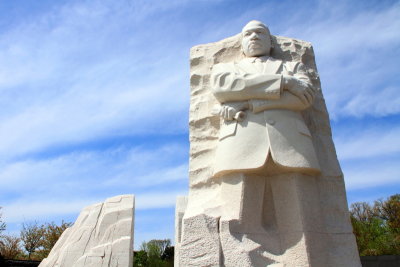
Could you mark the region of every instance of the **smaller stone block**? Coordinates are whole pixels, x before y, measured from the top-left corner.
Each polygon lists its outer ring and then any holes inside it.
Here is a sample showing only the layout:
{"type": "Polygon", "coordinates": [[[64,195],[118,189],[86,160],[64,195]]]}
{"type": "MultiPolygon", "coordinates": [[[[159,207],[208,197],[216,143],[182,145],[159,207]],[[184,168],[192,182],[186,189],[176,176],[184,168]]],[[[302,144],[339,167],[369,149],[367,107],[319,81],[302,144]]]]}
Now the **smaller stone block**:
{"type": "Polygon", "coordinates": [[[39,267],[113,267],[121,266],[132,267],[133,261],[133,236],[134,214],[134,195],[121,195],[107,199],[104,203],[100,203],[84,208],[73,226],[65,230],[51,251],[48,257],[42,261],[39,267]]]}

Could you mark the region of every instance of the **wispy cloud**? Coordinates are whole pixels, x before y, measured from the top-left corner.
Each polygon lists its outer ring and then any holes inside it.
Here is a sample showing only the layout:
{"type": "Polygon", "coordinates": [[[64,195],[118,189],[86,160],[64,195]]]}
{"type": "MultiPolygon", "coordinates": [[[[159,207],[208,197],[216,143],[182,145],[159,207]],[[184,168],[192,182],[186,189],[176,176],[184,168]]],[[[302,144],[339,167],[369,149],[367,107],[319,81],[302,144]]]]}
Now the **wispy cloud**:
{"type": "MultiPolygon", "coordinates": [[[[140,188],[144,187],[155,186],[166,183],[171,182],[182,180],[188,180],[188,167],[186,163],[181,165],[175,166],[158,169],[155,171],[149,170],[150,172],[143,175],[137,176],[134,180],[136,188],[140,188]]],[[[105,181],[104,185],[111,186],[125,184],[132,181],[131,176],[133,174],[127,173],[121,173],[121,174],[111,179],[105,181]]]]}
{"type": "Polygon", "coordinates": [[[32,217],[38,209],[37,217],[54,213],[57,206],[62,207],[54,214],[68,214],[72,212],[77,212],[90,202],[98,202],[110,196],[128,193],[137,195],[137,208],[150,208],[172,206],[176,195],[186,190],[187,176],[187,165],[181,163],[186,155],[186,148],[172,144],[153,149],[139,148],[119,148],[96,151],[76,152],[54,158],[38,160],[29,160],[13,163],[3,167],[0,173],[0,196],[0,201],[5,207],[5,218],[9,220],[15,218],[32,217]],[[13,193],[13,197],[8,196],[13,193]]]}
{"type": "Polygon", "coordinates": [[[348,135],[342,134],[340,137],[336,138],[336,147],[339,159],[342,160],[347,160],[367,158],[376,157],[380,157],[392,154],[398,154],[400,151],[400,127],[396,127],[390,128],[382,126],[368,128],[348,135]]]}
{"type": "Polygon", "coordinates": [[[373,164],[361,163],[352,166],[344,169],[345,181],[347,190],[353,190],[360,189],[377,187],[386,185],[390,185],[399,187],[400,178],[400,170],[398,167],[400,163],[399,159],[395,160],[385,161],[374,161],[373,164]]]}
{"type": "Polygon", "coordinates": [[[349,100],[343,108],[344,113],[358,117],[365,115],[368,115],[374,117],[381,117],[389,115],[396,114],[400,113],[400,96],[398,93],[400,88],[393,86],[388,87],[384,87],[384,85],[377,85],[378,87],[382,86],[379,91],[375,93],[371,92],[357,93],[353,98],[349,100]]]}
{"type": "MultiPolygon", "coordinates": [[[[52,145],[68,142],[81,142],[89,139],[132,134],[140,134],[154,132],[160,127],[164,134],[184,131],[184,118],[180,114],[186,105],[185,100],[177,98],[174,106],[168,99],[155,95],[151,88],[140,88],[129,90],[129,86],[122,88],[118,85],[113,86],[108,83],[105,87],[92,84],[90,88],[80,88],[85,92],[76,91],[66,95],[60,96],[44,106],[31,106],[22,112],[3,120],[0,129],[0,157],[7,157],[42,149],[52,145]]],[[[168,91],[179,84],[179,80],[170,77],[157,87],[157,93],[164,95],[169,93],[168,91]]]]}
{"type": "MultiPolygon", "coordinates": [[[[324,90],[331,113],[331,117],[336,118],[350,116],[360,117],[367,116],[376,116],[380,117],[399,113],[400,99],[397,94],[398,88],[397,60],[400,55],[399,50],[394,48],[400,46],[400,36],[398,32],[400,25],[400,4],[394,4],[373,9],[361,9],[350,14],[354,9],[353,4],[346,1],[338,1],[335,7],[329,6],[330,11],[326,11],[326,1],[315,13],[315,19],[311,19],[307,25],[299,24],[303,29],[300,37],[313,42],[315,49],[324,90]],[[318,13],[325,16],[322,20],[318,13]]],[[[294,36],[295,27],[289,34],[294,36]]]]}
{"type": "Polygon", "coordinates": [[[158,49],[154,47],[156,37],[147,37],[146,30],[135,25],[125,5],[107,5],[107,1],[94,1],[67,5],[46,14],[39,20],[23,23],[0,36],[0,41],[3,45],[0,50],[0,88],[2,94],[0,100],[3,110],[0,116],[1,125],[0,130],[0,159],[41,149],[66,142],[70,143],[108,136],[132,134],[144,134],[150,132],[184,132],[187,119],[182,114],[188,107],[188,93],[184,85],[188,79],[187,73],[180,70],[186,68],[184,59],[176,60],[174,54],[165,53],[166,50],[177,51],[177,47],[171,46],[158,49]],[[175,95],[168,98],[164,95],[175,95]]]}
{"type": "MultiPolygon", "coordinates": [[[[88,198],[71,200],[61,199],[51,199],[32,201],[28,202],[22,201],[18,201],[7,205],[4,209],[3,215],[7,223],[12,223],[28,221],[40,221],[47,222],[50,218],[61,217],[66,217],[72,214],[73,215],[77,216],[83,208],[97,203],[104,202],[107,197],[98,197],[96,198],[88,198]]],[[[178,195],[187,194],[186,190],[177,191],[171,190],[167,193],[164,192],[142,193],[135,194],[135,210],[168,208],[174,208],[176,201],[176,196],[178,195]]]]}
{"type": "Polygon", "coordinates": [[[185,195],[187,194],[187,190],[175,191],[177,190],[169,190],[168,193],[164,193],[162,194],[155,192],[156,193],[141,194],[137,195],[137,204],[136,208],[139,209],[160,208],[171,207],[175,207],[176,199],[178,195],[185,195]]]}
{"type": "Polygon", "coordinates": [[[400,170],[398,167],[400,163],[399,152],[400,154],[400,139],[398,138],[400,131],[400,127],[392,127],[392,125],[379,124],[365,127],[360,131],[360,127],[356,128],[350,126],[347,130],[343,130],[335,140],[337,153],[342,166],[346,182],[346,186],[348,190],[353,190],[373,188],[390,185],[400,187],[400,170]]]}
{"type": "Polygon", "coordinates": [[[86,200],[70,201],[72,200],[56,201],[50,201],[22,202],[17,202],[7,205],[4,210],[4,216],[8,223],[24,222],[35,221],[48,221],[49,218],[53,218],[59,216],[64,216],[72,214],[76,216],[83,208],[91,205],[97,203],[104,201],[104,199],[84,199],[86,200]]]}

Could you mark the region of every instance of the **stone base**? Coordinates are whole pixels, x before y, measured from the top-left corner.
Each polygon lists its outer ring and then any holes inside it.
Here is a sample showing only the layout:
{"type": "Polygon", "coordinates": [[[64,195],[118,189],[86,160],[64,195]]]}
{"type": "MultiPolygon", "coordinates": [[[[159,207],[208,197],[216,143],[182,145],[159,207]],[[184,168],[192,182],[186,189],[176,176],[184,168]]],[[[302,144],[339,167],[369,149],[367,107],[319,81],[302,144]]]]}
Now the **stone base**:
{"type": "Polygon", "coordinates": [[[337,232],[333,232],[323,224],[323,208],[319,199],[317,178],[312,176],[288,173],[266,177],[256,175],[234,174],[221,178],[220,191],[220,199],[216,200],[220,207],[220,216],[210,215],[205,212],[195,215],[188,213],[176,218],[180,227],[176,229],[180,236],[176,251],[178,266],[207,266],[246,267],[257,266],[316,267],[333,267],[342,266],[357,267],[361,266],[355,241],[349,220],[337,220],[337,224],[343,224],[336,228],[337,232]]]}

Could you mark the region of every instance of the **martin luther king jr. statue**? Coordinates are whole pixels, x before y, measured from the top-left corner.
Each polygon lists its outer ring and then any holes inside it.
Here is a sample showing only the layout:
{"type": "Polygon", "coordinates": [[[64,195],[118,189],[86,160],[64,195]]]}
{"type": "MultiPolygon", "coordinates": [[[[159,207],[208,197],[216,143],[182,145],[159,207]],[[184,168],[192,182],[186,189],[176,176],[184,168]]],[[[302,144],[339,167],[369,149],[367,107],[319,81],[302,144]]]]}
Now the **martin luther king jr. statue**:
{"type": "Polygon", "coordinates": [[[252,21],[243,28],[242,35],[242,51],[246,57],[238,62],[216,64],[213,68],[211,77],[213,94],[222,106],[220,114],[224,121],[220,134],[215,163],[215,176],[231,173],[264,173],[267,162],[271,162],[281,172],[318,173],[320,169],[311,139],[311,135],[303,120],[300,111],[308,108],[313,102],[315,93],[306,72],[304,65],[300,62],[287,62],[269,57],[272,45],[269,29],[259,21],[252,21]]]}
{"type": "MultiPolygon", "coordinates": [[[[214,173],[216,177],[221,176],[221,197],[225,207],[221,218],[222,224],[226,222],[226,232],[242,233],[257,238],[263,235],[265,239],[278,241],[277,232],[272,230],[276,221],[274,211],[266,208],[264,204],[274,201],[273,194],[284,194],[290,190],[291,184],[285,183],[287,179],[278,176],[287,173],[310,175],[317,174],[320,169],[309,131],[299,111],[306,109],[312,105],[315,93],[302,62],[287,62],[269,57],[272,45],[269,29],[261,22],[251,21],[242,30],[241,47],[245,58],[237,62],[233,62],[216,64],[212,69],[211,82],[213,94],[221,105],[220,115],[223,119],[215,158],[214,173]],[[270,184],[279,185],[279,192],[274,192],[275,188],[270,184]],[[287,190],[281,187],[288,186],[287,190]]],[[[228,235],[221,240],[221,245],[229,247],[235,239],[228,235]]],[[[287,203],[285,209],[290,207],[295,203],[287,203]]],[[[269,243],[263,246],[271,246],[268,250],[275,249],[269,243]]],[[[235,257],[232,263],[241,260],[235,257]]]]}
{"type": "MultiPolygon", "coordinates": [[[[318,156],[317,152],[327,148],[315,147],[316,141],[305,120],[304,112],[312,106],[318,93],[310,78],[310,72],[300,60],[284,60],[271,56],[274,44],[267,26],[258,21],[251,21],[243,28],[239,38],[241,54],[232,60],[217,60],[214,55],[209,78],[202,81],[207,82],[212,95],[218,102],[211,113],[221,117],[217,140],[209,140],[207,144],[214,144],[216,149],[210,150],[208,145],[201,151],[194,133],[191,137],[191,167],[198,164],[201,154],[209,149],[212,160],[209,178],[198,182],[192,177],[189,199],[185,213],[178,223],[177,254],[179,266],[250,266],[301,267],[305,266],[322,267],[346,266],[361,267],[349,221],[346,213],[344,187],[330,189],[326,165],[327,158],[318,156]],[[325,202],[328,209],[341,209],[337,230],[328,224],[324,209],[325,202]],[[331,207],[330,198],[335,194],[344,199],[337,207],[331,207]],[[344,236],[336,240],[335,234],[344,236]]],[[[233,53],[225,47],[215,54],[224,53],[230,58],[233,53]]],[[[201,90],[192,92],[192,99],[201,98],[201,90]]],[[[191,173],[201,177],[202,166],[191,173]]],[[[200,83],[197,76],[192,75],[192,84],[200,83]]],[[[203,120],[197,113],[197,124],[203,120]]],[[[195,110],[201,113],[200,103],[195,110]]],[[[197,69],[198,59],[192,68],[197,69]]]]}

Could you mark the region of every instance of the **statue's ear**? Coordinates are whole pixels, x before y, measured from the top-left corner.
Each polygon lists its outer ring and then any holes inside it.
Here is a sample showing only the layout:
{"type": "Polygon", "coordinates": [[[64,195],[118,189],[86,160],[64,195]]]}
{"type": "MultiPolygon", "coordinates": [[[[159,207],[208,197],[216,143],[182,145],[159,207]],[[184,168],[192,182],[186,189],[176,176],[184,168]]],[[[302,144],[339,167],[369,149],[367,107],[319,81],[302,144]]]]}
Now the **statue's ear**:
{"type": "Polygon", "coordinates": [[[239,40],[240,46],[240,48],[241,54],[245,56],[245,54],[243,48],[242,41],[243,37],[241,33],[239,40]]]}
{"type": "Polygon", "coordinates": [[[271,55],[274,49],[276,44],[275,45],[276,41],[276,38],[272,35],[270,35],[270,44],[271,42],[270,55],[271,55]]]}

